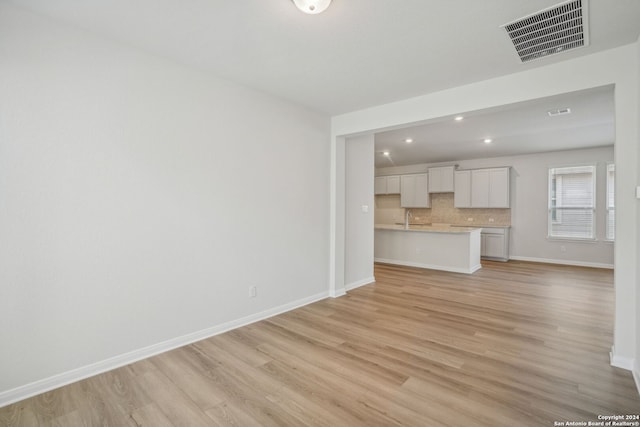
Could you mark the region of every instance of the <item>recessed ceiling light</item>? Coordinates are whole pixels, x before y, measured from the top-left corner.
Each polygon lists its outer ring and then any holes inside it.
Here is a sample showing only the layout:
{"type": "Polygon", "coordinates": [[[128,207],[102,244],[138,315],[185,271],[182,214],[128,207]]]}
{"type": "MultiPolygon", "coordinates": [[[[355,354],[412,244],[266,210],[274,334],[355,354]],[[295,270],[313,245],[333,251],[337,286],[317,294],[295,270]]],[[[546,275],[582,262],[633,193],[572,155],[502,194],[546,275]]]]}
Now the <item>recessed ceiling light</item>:
{"type": "Polygon", "coordinates": [[[385,156],[389,156],[390,154],[390,152],[388,151],[383,151],[382,155],[383,154],[385,156]]]}
{"type": "Polygon", "coordinates": [[[408,138],[404,140],[406,141],[405,142],[409,144],[413,142],[413,139],[412,138],[408,138]]]}
{"type": "Polygon", "coordinates": [[[458,121],[462,121],[464,118],[463,116],[456,116],[454,120],[458,121]]]}
{"type": "Polygon", "coordinates": [[[492,139],[488,138],[487,138],[482,141],[486,144],[488,144],[492,143],[492,139]]]}

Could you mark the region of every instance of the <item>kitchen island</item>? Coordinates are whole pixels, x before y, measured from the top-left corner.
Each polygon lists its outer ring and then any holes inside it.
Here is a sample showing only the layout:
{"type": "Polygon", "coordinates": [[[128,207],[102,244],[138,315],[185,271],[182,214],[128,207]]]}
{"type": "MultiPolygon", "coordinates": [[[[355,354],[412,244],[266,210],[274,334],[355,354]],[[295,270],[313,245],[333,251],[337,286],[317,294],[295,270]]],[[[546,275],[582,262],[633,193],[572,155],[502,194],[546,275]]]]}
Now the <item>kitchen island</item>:
{"type": "Polygon", "coordinates": [[[376,262],[471,274],[481,268],[480,258],[481,244],[481,228],[463,227],[453,227],[445,225],[412,225],[408,227],[401,225],[376,224],[375,228],[374,257],[376,262]]]}

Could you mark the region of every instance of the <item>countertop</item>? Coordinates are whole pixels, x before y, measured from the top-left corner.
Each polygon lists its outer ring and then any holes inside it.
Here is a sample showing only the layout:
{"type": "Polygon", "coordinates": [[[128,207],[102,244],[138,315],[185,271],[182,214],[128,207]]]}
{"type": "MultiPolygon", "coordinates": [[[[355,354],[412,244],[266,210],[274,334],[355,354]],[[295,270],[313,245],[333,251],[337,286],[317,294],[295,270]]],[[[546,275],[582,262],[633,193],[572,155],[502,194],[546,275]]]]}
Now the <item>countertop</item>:
{"type": "Polygon", "coordinates": [[[424,232],[447,233],[469,233],[477,230],[481,230],[481,227],[466,227],[460,226],[438,225],[410,225],[407,230],[404,225],[390,224],[376,224],[374,229],[387,230],[392,230],[410,232],[424,232]]]}
{"type": "MultiPolygon", "coordinates": [[[[511,226],[509,225],[480,225],[476,224],[474,227],[475,228],[503,228],[501,229],[507,228],[511,228],[511,226]]],[[[461,225],[451,225],[451,227],[467,227],[469,226],[461,225]]]]}

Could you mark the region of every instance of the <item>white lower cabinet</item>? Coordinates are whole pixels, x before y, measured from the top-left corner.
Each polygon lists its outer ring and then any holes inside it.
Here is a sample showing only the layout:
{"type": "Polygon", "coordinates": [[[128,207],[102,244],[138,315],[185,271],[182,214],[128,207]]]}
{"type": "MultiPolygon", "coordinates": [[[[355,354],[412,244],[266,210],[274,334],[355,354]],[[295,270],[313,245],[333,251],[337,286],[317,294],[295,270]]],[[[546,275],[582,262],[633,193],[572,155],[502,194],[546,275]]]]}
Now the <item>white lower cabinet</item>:
{"type": "Polygon", "coordinates": [[[504,261],[508,261],[509,257],[509,228],[483,228],[481,232],[481,257],[483,258],[504,261]]]}

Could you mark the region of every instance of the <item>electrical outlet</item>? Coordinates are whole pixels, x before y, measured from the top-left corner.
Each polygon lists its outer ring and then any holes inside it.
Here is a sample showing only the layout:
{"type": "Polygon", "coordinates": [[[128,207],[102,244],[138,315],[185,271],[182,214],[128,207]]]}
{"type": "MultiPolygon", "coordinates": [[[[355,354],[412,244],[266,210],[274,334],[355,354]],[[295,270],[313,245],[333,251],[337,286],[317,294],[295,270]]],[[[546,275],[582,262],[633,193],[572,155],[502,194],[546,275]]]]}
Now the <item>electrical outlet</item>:
{"type": "Polygon", "coordinates": [[[473,218],[472,217],[468,217],[467,220],[468,222],[472,222],[473,220],[473,218]]]}
{"type": "Polygon", "coordinates": [[[491,223],[493,223],[495,221],[494,218],[489,218],[488,222],[489,221],[491,223]]]}
{"type": "Polygon", "coordinates": [[[560,248],[561,252],[566,252],[567,248],[566,250],[566,246],[562,245],[560,248]]]}
{"type": "Polygon", "coordinates": [[[250,298],[253,298],[257,296],[257,287],[255,286],[250,286],[249,290],[249,294],[250,298]]]}

